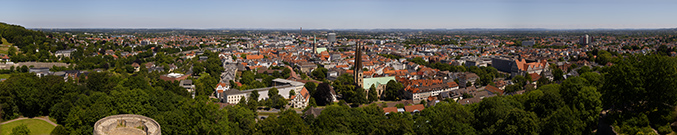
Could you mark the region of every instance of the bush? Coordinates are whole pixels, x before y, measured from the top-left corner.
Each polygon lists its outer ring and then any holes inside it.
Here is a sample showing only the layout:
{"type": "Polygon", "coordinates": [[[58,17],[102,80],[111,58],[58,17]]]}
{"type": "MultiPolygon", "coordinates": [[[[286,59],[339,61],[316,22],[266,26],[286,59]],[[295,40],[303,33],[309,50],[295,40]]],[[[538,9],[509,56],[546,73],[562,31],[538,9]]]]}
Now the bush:
{"type": "Polygon", "coordinates": [[[12,129],[12,134],[10,135],[26,135],[30,134],[30,131],[26,125],[22,124],[22,125],[16,127],[12,129]]]}
{"type": "Polygon", "coordinates": [[[56,126],[50,134],[53,135],[68,135],[68,131],[65,129],[66,128],[60,125],[59,125],[57,126],[56,126]]]}
{"type": "Polygon", "coordinates": [[[401,103],[395,105],[397,106],[395,107],[400,108],[404,108],[405,105],[401,103]]]}
{"type": "Polygon", "coordinates": [[[662,125],[657,125],[657,130],[659,134],[668,134],[672,132],[672,130],[669,123],[668,124],[662,125]]]}

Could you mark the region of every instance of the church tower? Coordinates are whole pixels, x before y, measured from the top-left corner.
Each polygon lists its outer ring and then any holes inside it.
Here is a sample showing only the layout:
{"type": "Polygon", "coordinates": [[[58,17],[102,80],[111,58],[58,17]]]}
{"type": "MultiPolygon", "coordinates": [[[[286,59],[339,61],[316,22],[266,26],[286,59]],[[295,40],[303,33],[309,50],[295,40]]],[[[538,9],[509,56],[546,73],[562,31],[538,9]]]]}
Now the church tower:
{"type": "Polygon", "coordinates": [[[362,63],[362,49],[363,49],[360,42],[357,42],[356,46],[355,55],[354,75],[354,79],[356,87],[359,88],[363,88],[363,73],[362,68],[363,70],[362,63]]]}

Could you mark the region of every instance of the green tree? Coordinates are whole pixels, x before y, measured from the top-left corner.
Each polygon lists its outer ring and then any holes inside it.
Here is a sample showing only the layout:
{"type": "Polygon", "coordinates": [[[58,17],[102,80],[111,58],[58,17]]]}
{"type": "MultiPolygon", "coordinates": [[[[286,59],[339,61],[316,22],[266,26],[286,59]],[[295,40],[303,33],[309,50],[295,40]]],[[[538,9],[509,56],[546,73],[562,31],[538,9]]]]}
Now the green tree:
{"type": "Polygon", "coordinates": [[[546,85],[550,83],[550,80],[549,79],[545,77],[542,77],[538,79],[537,82],[537,87],[540,87],[546,85]]]}
{"type": "Polygon", "coordinates": [[[295,91],[294,90],[290,90],[292,91],[289,91],[289,95],[290,97],[288,98],[292,98],[291,97],[296,95],[295,91]]]}
{"type": "Polygon", "coordinates": [[[310,95],[314,95],[317,87],[317,84],[313,82],[308,82],[304,84],[304,86],[308,91],[310,94],[310,95]]]}
{"type": "Polygon", "coordinates": [[[318,106],[324,106],[332,103],[333,101],[332,92],[331,94],[331,89],[328,83],[320,83],[317,88],[316,92],[314,93],[312,97],[314,98],[318,106]]]}
{"type": "Polygon", "coordinates": [[[603,100],[606,105],[613,106],[618,109],[625,110],[640,110],[645,111],[656,110],[657,115],[647,115],[650,116],[657,116],[666,115],[671,108],[677,103],[677,82],[677,74],[675,58],[671,58],[663,56],[657,56],[654,55],[650,56],[631,57],[612,66],[605,75],[604,79],[604,83],[601,90],[603,100]]]}
{"type": "Polygon", "coordinates": [[[544,124],[542,132],[542,134],[566,134],[568,135],[583,134],[583,127],[585,126],[584,122],[576,118],[578,117],[575,112],[574,112],[566,106],[561,108],[556,111],[546,119],[544,120],[544,124]]]}
{"type": "Polygon", "coordinates": [[[476,134],[476,130],[471,126],[475,119],[473,114],[465,107],[457,103],[453,102],[449,103],[445,102],[440,102],[434,106],[426,109],[422,111],[420,116],[416,117],[414,126],[413,126],[417,134],[476,134]]]}
{"type": "Polygon", "coordinates": [[[522,86],[526,85],[527,81],[526,78],[520,75],[518,75],[512,78],[512,82],[519,86],[522,86]]]}
{"type": "Polygon", "coordinates": [[[289,78],[291,75],[291,70],[288,68],[284,68],[282,72],[282,78],[289,78]]]}
{"type": "Polygon", "coordinates": [[[505,93],[511,93],[522,90],[522,88],[518,85],[520,84],[512,84],[514,85],[509,85],[505,87],[505,93]]]}
{"type": "Polygon", "coordinates": [[[259,94],[257,90],[253,90],[249,95],[249,96],[247,103],[247,107],[251,110],[255,111],[260,104],[258,100],[260,95],[259,94]]]}
{"type": "Polygon", "coordinates": [[[576,97],[581,89],[586,86],[585,84],[587,80],[584,79],[580,77],[572,77],[565,80],[564,81],[560,90],[560,94],[564,101],[570,105],[575,103],[573,102],[576,97]]]}
{"type": "Polygon", "coordinates": [[[268,92],[268,97],[269,97],[268,101],[268,105],[266,106],[273,108],[278,108],[278,109],[282,108],[287,104],[287,100],[283,97],[280,95],[279,94],[279,90],[278,92],[277,88],[271,88],[268,92]]]}
{"type": "Polygon", "coordinates": [[[561,69],[557,68],[556,68],[552,71],[553,77],[553,81],[557,81],[556,82],[560,81],[564,79],[563,77],[564,73],[561,69]]]}
{"type": "Polygon", "coordinates": [[[577,70],[578,73],[582,75],[582,74],[593,71],[589,68],[591,67],[586,66],[582,66],[581,68],[577,70]]]}
{"type": "Polygon", "coordinates": [[[527,112],[520,109],[515,108],[510,110],[505,118],[501,120],[497,121],[496,125],[497,133],[506,134],[539,134],[540,130],[540,122],[538,117],[532,112],[527,112]]]}
{"type": "Polygon", "coordinates": [[[12,129],[12,134],[10,135],[29,135],[30,133],[30,131],[26,125],[22,124],[12,129]]]}
{"type": "Polygon", "coordinates": [[[236,134],[252,134],[255,132],[256,120],[255,122],[256,116],[255,112],[247,108],[240,106],[229,106],[225,108],[228,114],[228,120],[235,124],[236,125],[233,132],[236,134]]]}
{"type": "Polygon", "coordinates": [[[64,126],[59,125],[55,127],[50,134],[51,135],[67,135],[69,134],[64,127],[64,126]]]}
{"type": "Polygon", "coordinates": [[[581,89],[578,93],[574,100],[573,104],[571,104],[573,110],[578,112],[577,118],[584,123],[583,127],[585,132],[589,133],[596,129],[595,127],[597,126],[599,118],[599,114],[602,110],[602,103],[601,98],[602,94],[598,92],[594,86],[586,86],[581,89]]]}
{"type": "Polygon", "coordinates": [[[256,134],[263,134],[282,135],[291,134],[308,135],[312,134],[312,133],[308,125],[307,126],[302,118],[293,110],[286,110],[281,112],[279,117],[274,116],[267,118],[259,123],[257,127],[259,129],[256,134]]]}
{"type": "Polygon", "coordinates": [[[584,78],[586,81],[586,85],[589,86],[593,86],[597,88],[601,88],[603,83],[604,83],[603,78],[604,77],[599,74],[600,73],[592,72],[581,73],[580,77],[584,78]]]}
{"type": "Polygon", "coordinates": [[[373,83],[369,89],[368,96],[368,102],[373,102],[378,100],[378,97],[375,86],[374,85],[373,83]]]}
{"type": "Polygon", "coordinates": [[[311,72],[311,74],[314,78],[318,80],[322,80],[326,79],[326,76],[328,71],[327,69],[323,67],[320,67],[316,69],[311,72]]]}
{"type": "Polygon", "coordinates": [[[365,91],[363,88],[356,88],[353,90],[348,90],[344,92],[344,94],[346,98],[346,102],[357,104],[363,104],[368,102],[365,91]]]}
{"type": "Polygon", "coordinates": [[[29,69],[26,65],[22,65],[24,66],[21,66],[20,72],[25,73],[26,73],[30,70],[29,69]]]}
{"type": "Polygon", "coordinates": [[[385,100],[390,100],[392,101],[399,100],[401,96],[402,92],[404,88],[402,84],[396,81],[392,80],[390,80],[386,85],[386,89],[384,93],[385,97],[385,100]]]}
{"type": "MultiPolygon", "coordinates": [[[[498,96],[500,97],[494,97],[484,98],[473,110],[476,120],[475,129],[481,129],[480,134],[487,134],[502,133],[498,130],[508,130],[501,128],[506,128],[510,125],[516,123],[501,123],[506,120],[510,114],[515,115],[514,113],[524,113],[522,112],[513,112],[514,109],[519,109],[523,108],[521,103],[511,99],[498,96]]],[[[511,122],[517,122],[517,120],[511,122]]],[[[516,115],[512,117],[517,117],[516,115]]]]}

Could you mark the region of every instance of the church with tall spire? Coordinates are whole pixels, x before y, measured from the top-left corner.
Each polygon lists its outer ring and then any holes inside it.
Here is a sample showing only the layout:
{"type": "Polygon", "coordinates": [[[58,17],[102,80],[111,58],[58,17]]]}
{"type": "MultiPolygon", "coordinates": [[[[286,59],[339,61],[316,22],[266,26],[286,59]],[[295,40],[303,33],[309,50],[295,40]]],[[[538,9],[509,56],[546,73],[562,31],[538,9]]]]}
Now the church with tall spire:
{"type": "Polygon", "coordinates": [[[355,56],[354,75],[354,79],[356,87],[357,88],[362,88],[363,82],[363,73],[362,68],[363,70],[362,59],[362,51],[363,47],[362,47],[360,42],[357,42],[355,50],[355,56]]]}

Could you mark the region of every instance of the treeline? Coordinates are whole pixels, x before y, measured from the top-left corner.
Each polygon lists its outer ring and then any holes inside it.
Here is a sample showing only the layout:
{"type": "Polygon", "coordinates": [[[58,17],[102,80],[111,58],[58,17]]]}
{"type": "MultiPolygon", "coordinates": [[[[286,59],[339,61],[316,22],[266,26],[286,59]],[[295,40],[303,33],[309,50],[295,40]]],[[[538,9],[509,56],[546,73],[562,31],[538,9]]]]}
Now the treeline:
{"type": "Polygon", "coordinates": [[[403,44],[407,44],[407,45],[411,44],[418,45],[428,44],[439,45],[457,45],[458,43],[456,39],[444,38],[409,38],[404,41],[403,44]]]}
{"type": "Polygon", "coordinates": [[[49,51],[56,51],[60,47],[55,45],[53,40],[48,38],[44,33],[38,31],[28,30],[21,26],[16,25],[12,25],[4,23],[0,23],[0,38],[4,38],[10,43],[19,48],[9,47],[8,54],[14,62],[33,61],[46,61],[56,58],[50,55],[49,51]]]}

